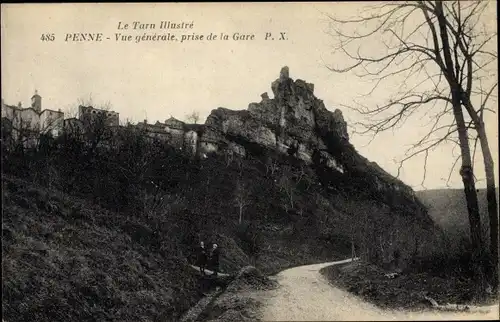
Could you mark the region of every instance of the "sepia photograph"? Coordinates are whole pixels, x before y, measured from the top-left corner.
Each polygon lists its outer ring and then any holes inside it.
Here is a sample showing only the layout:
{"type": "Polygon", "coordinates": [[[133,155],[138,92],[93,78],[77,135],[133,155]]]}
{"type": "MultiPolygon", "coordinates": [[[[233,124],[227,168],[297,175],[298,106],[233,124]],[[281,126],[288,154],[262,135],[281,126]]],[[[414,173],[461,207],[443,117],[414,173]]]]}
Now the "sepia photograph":
{"type": "Polygon", "coordinates": [[[1,3],[2,322],[136,321],[154,322],[499,320],[498,55],[496,0],[432,1],[233,2],[229,3],[1,3]]]}

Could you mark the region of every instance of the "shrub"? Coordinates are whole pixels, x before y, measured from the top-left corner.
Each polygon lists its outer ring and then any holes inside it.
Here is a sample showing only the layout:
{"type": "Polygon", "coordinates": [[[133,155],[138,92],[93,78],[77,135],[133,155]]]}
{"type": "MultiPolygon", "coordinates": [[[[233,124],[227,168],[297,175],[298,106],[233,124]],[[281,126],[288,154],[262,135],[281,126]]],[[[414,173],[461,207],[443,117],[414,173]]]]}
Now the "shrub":
{"type": "Polygon", "coordinates": [[[255,263],[262,249],[262,236],[255,225],[251,223],[241,223],[236,228],[237,243],[250,257],[252,262],[255,263]]]}

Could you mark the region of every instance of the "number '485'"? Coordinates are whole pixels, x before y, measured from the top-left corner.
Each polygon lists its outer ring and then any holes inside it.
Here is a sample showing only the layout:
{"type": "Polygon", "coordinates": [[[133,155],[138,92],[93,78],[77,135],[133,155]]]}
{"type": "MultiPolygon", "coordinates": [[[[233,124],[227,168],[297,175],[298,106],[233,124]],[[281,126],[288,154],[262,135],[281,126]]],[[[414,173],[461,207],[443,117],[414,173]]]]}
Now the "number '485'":
{"type": "Polygon", "coordinates": [[[41,41],[54,41],[55,39],[55,35],[53,34],[42,34],[41,39],[41,41]]]}

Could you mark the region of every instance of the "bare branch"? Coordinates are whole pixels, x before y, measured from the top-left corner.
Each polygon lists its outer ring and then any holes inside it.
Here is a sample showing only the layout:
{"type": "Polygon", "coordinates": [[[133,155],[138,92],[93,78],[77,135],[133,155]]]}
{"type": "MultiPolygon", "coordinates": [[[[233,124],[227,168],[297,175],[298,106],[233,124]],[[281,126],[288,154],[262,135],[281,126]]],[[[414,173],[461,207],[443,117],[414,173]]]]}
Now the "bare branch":
{"type": "Polygon", "coordinates": [[[490,89],[487,94],[483,101],[482,99],[481,105],[478,111],[479,117],[482,123],[483,119],[484,112],[486,109],[486,104],[494,89],[497,87],[498,83],[496,82],[490,89]]]}
{"type": "Polygon", "coordinates": [[[423,167],[424,171],[423,176],[421,183],[421,186],[425,188],[424,182],[425,182],[427,170],[427,163],[429,152],[427,149],[425,152],[424,164],[423,167]]]}
{"type": "Polygon", "coordinates": [[[447,182],[446,180],[446,184],[449,188],[449,182],[451,178],[451,176],[456,166],[456,165],[461,158],[461,155],[458,155],[455,160],[452,166],[448,175],[447,182]]]}
{"type": "Polygon", "coordinates": [[[191,123],[193,124],[197,124],[199,122],[200,116],[198,111],[192,111],[192,112],[186,115],[186,120],[191,123]]]}
{"type": "MultiPolygon", "coordinates": [[[[392,130],[401,126],[411,117],[426,115],[430,119],[428,131],[412,144],[401,161],[400,166],[407,160],[418,155],[424,155],[426,162],[429,153],[440,144],[447,143],[457,144],[457,122],[450,120],[456,118],[451,107],[451,92],[460,95],[453,95],[456,110],[458,104],[467,111],[464,122],[460,121],[461,130],[477,129],[483,120],[484,111],[491,109],[487,102],[496,97],[493,92],[497,85],[491,82],[495,74],[492,69],[497,59],[497,53],[489,47],[496,38],[496,32],[487,32],[479,29],[482,15],[488,6],[484,1],[466,2],[415,1],[402,3],[387,3],[362,12],[359,18],[349,19],[338,19],[328,15],[332,24],[333,36],[339,39],[337,54],[343,54],[348,60],[336,59],[336,66],[326,66],[331,71],[340,73],[354,72],[356,76],[372,82],[371,87],[346,107],[367,118],[353,123],[355,134],[373,134],[373,138],[383,131],[392,130]],[[379,89],[387,88],[386,84],[393,85],[397,86],[382,104],[373,103],[372,98],[377,96],[379,89]],[[364,47],[367,39],[375,39],[377,35],[381,46],[381,51],[364,47]],[[355,24],[364,30],[346,32],[341,29],[348,25],[350,29],[355,24]],[[481,86],[481,82],[487,82],[491,86],[486,92],[481,86]],[[472,104],[480,97],[479,109],[472,104]],[[370,104],[362,102],[368,99],[370,104]]],[[[427,174],[424,168],[424,181],[427,174]]]]}

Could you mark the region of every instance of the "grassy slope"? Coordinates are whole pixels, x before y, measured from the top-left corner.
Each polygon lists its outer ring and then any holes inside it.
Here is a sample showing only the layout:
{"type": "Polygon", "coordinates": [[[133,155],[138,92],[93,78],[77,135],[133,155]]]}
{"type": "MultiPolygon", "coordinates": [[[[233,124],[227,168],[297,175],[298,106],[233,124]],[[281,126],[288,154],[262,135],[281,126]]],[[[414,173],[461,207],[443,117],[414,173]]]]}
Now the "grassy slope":
{"type": "MultiPolygon", "coordinates": [[[[382,308],[397,309],[418,309],[427,308],[431,305],[424,297],[424,295],[431,297],[441,305],[449,303],[456,304],[476,304],[478,291],[476,284],[470,279],[453,272],[436,272],[432,274],[425,272],[408,271],[393,279],[385,278],[385,271],[376,266],[360,262],[356,263],[326,267],[321,272],[332,284],[349,291],[382,308]]],[[[484,298],[479,302],[484,304],[484,298]]],[[[494,302],[493,298],[487,301],[494,302]]]]}
{"type": "MultiPolygon", "coordinates": [[[[22,179],[11,177],[3,177],[4,220],[3,225],[3,273],[9,277],[3,280],[4,294],[4,311],[9,321],[21,321],[33,319],[40,321],[61,321],[90,318],[145,319],[173,318],[183,312],[199,298],[197,281],[187,266],[190,255],[189,251],[182,256],[176,256],[177,252],[166,245],[158,248],[150,227],[156,224],[139,218],[133,218],[100,207],[87,200],[29,183],[22,179]]],[[[283,234],[274,232],[281,227],[274,226],[268,231],[263,233],[263,250],[255,265],[271,274],[291,266],[323,260],[308,250],[308,245],[283,241],[283,234]]],[[[226,272],[233,272],[250,263],[248,257],[240,248],[234,238],[217,232],[214,237],[222,248],[221,269],[226,272]]],[[[333,250],[325,258],[336,258],[337,251],[333,250]]]]}
{"type": "MultiPolygon", "coordinates": [[[[438,225],[442,228],[450,242],[450,246],[453,247],[463,239],[469,240],[469,224],[466,204],[462,189],[437,189],[433,190],[416,191],[417,197],[429,208],[429,214],[438,225]]],[[[478,192],[479,205],[484,235],[487,236],[488,226],[489,221],[487,211],[486,190],[481,188],[478,192]]],[[[489,240],[485,238],[486,242],[489,240]]],[[[498,197],[498,188],[497,195],[498,197]]]]}
{"type": "MultiPolygon", "coordinates": [[[[477,285],[471,278],[471,274],[468,255],[463,253],[464,247],[463,241],[468,240],[469,228],[466,204],[461,189],[440,189],[434,190],[417,191],[417,197],[429,208],[429,214],[438,225],[443,229],[444,235],[448,240],[446,252],[443,256],[422,259],[404,271],[398,278],[392,279],[385,278],[385,273],[391,272],[369,264],[361,262],[322,269],[322,273],[334,284],[356,294],[381,307],[416,309],[429,306],[428,302],[424,300],[423,294],[431,297],[441,304],[451,303],[460,304],[468,304],[473,303],[479,299],[483,302],[479,295],[477,285]]],[[[486,190],[479,190],[478,196],[483,227],[486,236],[488,221],[486,205],[486,190]]]]}
{"type": "MultiPolygon", "coordinates": [[[[100,207],[87,200],[29,183],[24,180],[12,177],[3,177],[3,258],[2,267],[4,276],[3,283],[3,310],[6,321],[61,321],[94,319],[143,320],[171,320],[184,312],[201,297],[197,280],[187,266],[189,253],[179,256],[177,252],[166,245],[157,246],[147,223],[139,218],[132,218],[100,207]]],[[[322,257],[309,250],[308,245],[294,242],[282,232],[276,233],[276,228],[283,231],[283,227],[275,226],[262,233],[263,249],[255,265],[270,274],[290,266],[343,257],[334,250],[322,257]]],[[[239,247],[233,238],[219,233],[215,237],[223,249],[221,264],[222,270],[232,272],[250,263],[248,257],[239,247]]]]}
{"type": "Polygon", "coordinates": [[[2,302],[4,317],[7,321],[68,321],[96,319],[101,320],[112,319],[135,321],[161,319],[169,319],[176,316],[193,304],[200,297],[196,292],[197,285],[188,270],[184,259],[155,252],[145,245],[133,241],[133,237],[124,230],[126,218],[91,204],[83,200],[28,184],[24,181],[4,177],[2,239],[3,298],[2,302]]]}
{"type": "Polygon", "coordinates": [[[218,243],[222,248],[221,269],[226,272],[233,272],[251,263],[269,275],[290,266],[340,259],[351,252],[351,236],[365,246],[383,247],[385,251],[380,261],[390,260],[393,248],[401,251],[403,259],[409,260],[416,251],[423,252],[430,251],[433,245],[431,228],[412,216],[402,216],[380,202],[358,194],[341,194],[345,187],[337,185],[336,190],[328,192],[318,184],[316,174],[308,172],[300,181],[288,180],[283,165],[291,164],[290,160],[280,160],[280,170],[273,174],[268,172],[261,161],[253,158],[227,163],[223,157],[210,156],[206,161],[187,160],[177,153],[161,150],[149,158],[154,161],[145,172],[142,158],[151,147],[131,137],[118,149],[88,154],[82,146],[70,141],[29,154],[5,159],[3,165],[12,177],[3,178],[4,192],[3,252],[4,288],[3,309],[8,321],[36,320],[41,321],[58,321],[79,320],[95,317],[100,319],[141,320],[174,319],[199,298],[197,282],[187,269],[187,263],[199,239],[218,243]],[[156,212],[147,212],[143,206],[142,190],[151,188],[147,174],[162,187],[160,196],[166,200],[156,212]],[[238,211],[234,199],[238,184],[244,184],[249,194],[243,216],[244,225],[238,225],[238,211]],[[258,256],[252,259],[252,245],[257,240],[258,256]],[[293,209],[285,190],[293,191],[293,209]],[[419,236],[419,248],[414,250],[415,236],[419,236]],[[239,231],[245,225],[250,227],[246,234],[239,231]],[[308,178],[313,184],[306,184],[308,178]]]}

